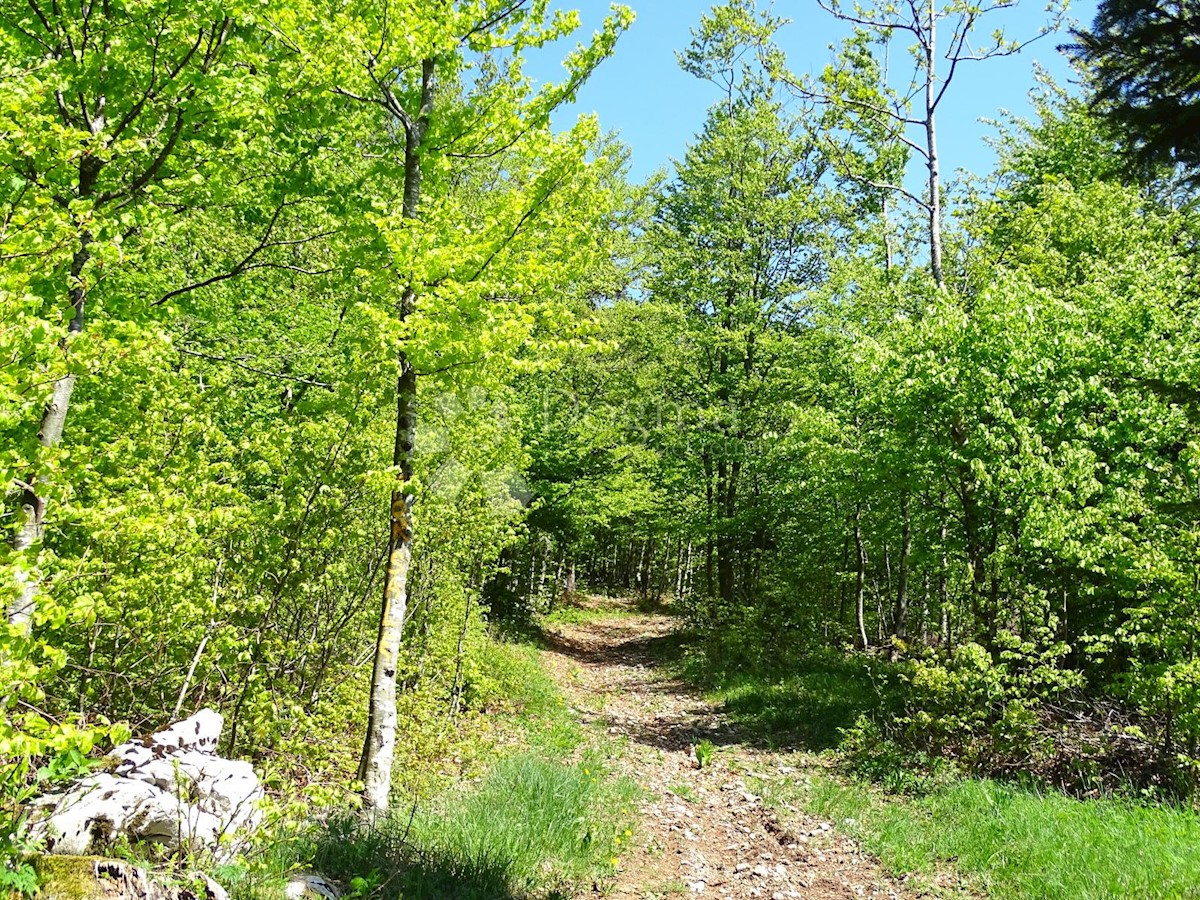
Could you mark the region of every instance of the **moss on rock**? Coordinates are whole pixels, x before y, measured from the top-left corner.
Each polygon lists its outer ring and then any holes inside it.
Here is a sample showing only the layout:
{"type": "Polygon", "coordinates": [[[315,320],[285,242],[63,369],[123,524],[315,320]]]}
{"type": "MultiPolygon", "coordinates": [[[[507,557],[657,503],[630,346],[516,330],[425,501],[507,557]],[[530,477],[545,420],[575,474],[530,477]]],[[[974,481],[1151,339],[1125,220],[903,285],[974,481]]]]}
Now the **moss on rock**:
{"type": "Polygon", "coordinates": [[[41,855],[33,858],[32,863],[40,884],[39,900],[100,900],[108,895],[96,875],[96,864],[103,860],[99,856],[41,855]]]}

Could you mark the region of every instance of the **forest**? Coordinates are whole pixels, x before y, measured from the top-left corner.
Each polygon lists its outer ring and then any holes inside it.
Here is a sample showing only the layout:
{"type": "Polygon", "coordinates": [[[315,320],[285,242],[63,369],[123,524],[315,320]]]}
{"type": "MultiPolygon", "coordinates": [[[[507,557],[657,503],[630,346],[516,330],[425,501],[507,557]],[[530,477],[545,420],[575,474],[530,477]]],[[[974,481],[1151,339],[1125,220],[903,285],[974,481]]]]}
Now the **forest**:
{"type": "MultiPolygon", "coordinates": [[[[903,897],[1192,897],[1200,872],[1200,474],[1200,8],[1191,0],[1102,0],[1095,23],[1070,24],[1056,1],[1032,34],[1003,29],[1015,0],[861,4],[724,0],[697,18],[677,63],[718,95],[678,160],[645,181],[630,177],[629,148],[596,116],[563,117],[597,67],[617,66],[634,11],[616,4],[594,34],[549,0],[0,0],[0,593],[0,891],[37,892],[32,799],[96,767],[112,747],[208,708],[224,717],[219,752],[263,772],[265,826],[226,875],[235,900],[278,897],[281,871],[323,869],[354,899],[716,895],[709,875],[651,889],[632,869],[655,845],[636,811],[665,752],[699,778],[764,771],[743,746],[782,754],[771,784],[744,781],[756,803],[806,809],[858,843],[903,897]],[[920,867],[885,841],[911,811],[909,849],[948,795],[979,789],[989,811],[1026,804],[1051,845],[1085,812],[1106,823],[1105,883],[1074,872],[1053,886],[1029,879],[1058,865],[1029,852],[1001,872],[991,855],[931,848],[931,892],[902,880],[920,867]],[[942,170],[939,114],[967,66],[987,67],[1039,38],[1074,62],[1071,84],[1038,72],[1031,116],[998,117],[992,171],[966,178],[942,170]],[[579,726],[579,684],[612,662],[666,670],[739,734],[692,725],[642,759],[608,725],[579,726]],[[848,36],[817,63],[788,58],[777,38],[792,18],[839,19],[848,36]],[[560,826],[538,815],[565,817],[562,854],[512,862],[560,826]],[[579,650],[607,629],[627,629],[627,650],[579,650]],[[534,79],[529,62],[562,57],[557,81],[534,79]],[[454,853],[439,877],[392,876],[454,853]],[[548,795],[584,805],[544,810],[548,795]],[[554,668],[569,643],[574,669],[554,668]]],[[[203,855],[181,853],[153,864],[182,873],[203,855]]],[[[713,786],[671,783],[672,804],[713,786]]]]}

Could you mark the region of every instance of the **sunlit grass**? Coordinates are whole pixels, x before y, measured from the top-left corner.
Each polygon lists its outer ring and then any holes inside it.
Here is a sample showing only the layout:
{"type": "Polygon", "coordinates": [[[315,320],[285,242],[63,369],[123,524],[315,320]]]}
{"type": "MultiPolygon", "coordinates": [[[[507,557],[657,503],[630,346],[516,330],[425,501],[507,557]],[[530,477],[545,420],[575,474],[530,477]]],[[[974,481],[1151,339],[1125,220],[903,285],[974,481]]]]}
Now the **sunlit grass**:
{"type": "Polygon", "coordinates": [[[635,788],[629,780],[605,778],[594,758],[572,766],[551,762],[530,753],[499,762],[476,789],[455,794],[415,812],[405,810],[369,829],[350,819],[335,822],[316,844],[313,862],[316,869],[347,883],[354,877],[367,878],[380,898],[412,900],[494,900],[531,896],[567,896],[581,884],[609,872],[633,810],[635,788]]]}
{"type": "Polygon", "coordinates": [[[773,780],[759,785],[769,804],[794,804],[834,822],[842,831],[853,836],[895,873],[931,874],[939,869],[960,872],[991,896],[1005,900],[1117,900],[1177,900],[1200,897],[1200,818],[1191,810],[1112,799],[1082,800],[977,778],[954,779],[916,796],[886,794],[863,782],[839,780],[821,773],[788,781],[773,780]]]}
{"type": "Polygon", "coordinates": [[[888,663],[816,653],[767,672],[756,672],[695,657],[685,663],[680,672],[699,684],[751,741],[798,750],[795,777],[765,779],[756,785],[767,803],[785,811],[788,805],[831,820],[897,875],[915,874],[932,883],[937,872],[960,876],[974,889],[998,900],[1179,900],[1200,897],[1200,817],[1193,810],[1115,798],[1077,799],[1055,791],[957,774],[950,764],[931,775],[918,767],[910,771],[902,757],[878,762],[867,777],[844,775],[846,756],[839,750],[844,734],[862,714],[884,719],[898,708],[900,687],[888,663]]]}

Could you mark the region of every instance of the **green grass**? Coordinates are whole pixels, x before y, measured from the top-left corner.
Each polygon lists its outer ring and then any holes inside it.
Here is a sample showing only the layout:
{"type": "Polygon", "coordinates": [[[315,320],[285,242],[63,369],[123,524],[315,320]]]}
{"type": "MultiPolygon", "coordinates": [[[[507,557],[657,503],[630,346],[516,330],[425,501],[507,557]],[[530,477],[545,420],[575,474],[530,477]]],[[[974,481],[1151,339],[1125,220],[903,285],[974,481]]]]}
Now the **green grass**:
{"type": "Polygon", "coordinates": [[[278,900],[287,874],[298,869],[318,872],[343,884],[360,900],[510,900],[564,898],[613,872],[612,859],[619,856],[634,818],[636,785],[604,773],[604,760],[615,751],[610,740],[588,734],[569,711],[555,682],[542,666],[535,646],[497,641],[488,647],[469,700],[483,712],[460,718],[461,737],[451,745],[455,753],[474,753],[478,762],[455,780],[421,778],[418,783],[434,785],[434,791],[407,791],[404,786],[419,779],[398,771],[395,816],[367,827],[351,813],[334,816],[320,832],[281,825],[275,839],[261,841],[248,865],[226,867],[219,875],[236,900],[278,900]],[[482,723],[498,723],[502,726],[476,735],[482,723]],[[568,753],[577,758],[586,743],[581,763],[563,762],[568,753]],[[415,807],[404,798],[420,797],[415,807]]]}
{"type": "Polygon", "coordinates": [[[582,884],[611,872],[611,860],[632,814],[636,786],[624,779],[604,778],[594,758],[572,766],[548,761],[530,752],[498,763],[475,789],[447,796],[437,803],[398,815],[367,830],[352,819],[336,820],[317,841],[312,856],[313,868],[347,884],[355,877],[366,879],[373,895],[388,900],[500,900],[508,898],[568,896],[582,884]]]}
{"type": "Polygon", "coordinates": [[[676,782],[669,785],[668,789],[671,793],[688,802],[698,802],[698,797],[692,786],[685,782],[676,782]]]}
{"type": "Polygon", "coordinates": [[[538,617],[538,623],[545,625],[577,625],[610,620],[618,620],[638,617],[647,612],[655,612],[661,614],[668,614],[672,612],[671,607],[665,604],[657,606],[649,603],[629,603],[625,605],[583,605],[580,601],[558,605],[549,612],[538,617]]]}
{"type": "Polygon", "coordinates": [[[834,821],[898,875],[915,874],[932,884],[937,872],[962,876],[970,887],[997,900],[1200,900],[1200,817],[1193,810],[1114,799],[1080,800],[1055,792],[956,774],[952,765],[926,767],[929,762],[883,755],[872,768],[844,778],[815,763],[814,752],[835,763],[833,771],[849,771],[847,756],[840,751],[844,732],[863,714],[883,719],[898,708],[901,698],[895,667],[883,662],[816,654],[767,671],[747,671],[694,656],[685,661],[680,673],[703,687],[741,729],[743,738],[773,747],[798,750],[795,766],[810,773],[789,780],[765,779],[755,785],[768,804],[780,808],[790,805],[834,821]]]}
{"type": "Polygon", "coordinates": [[[851,727],[861,713],[884,711],[895,701],[894,671],[886,663],[845,657],[832,653],[819,653],[796,661],[788,671],[774,670],[759,672],[719,667],[697,655],[685,656],[679,675],[701,686],[710,700],[721,703],[731,722],[738,726],[744,739],[777,748],[823,750],[836,747],[842,739],[842,730],[851,727]]]}
{"type": "Polygon", "coordinates": [[[567,708],[558,686],[541,665],[538,649],[528,644],[497,641],[488,646],[482,666],[489,674],[488,689],[492,696],[486,703],[493,716],[503,714],[506,728],[525,746],[549,755],[562,755],[578,747],[584,739],[584,732],[567,708]]]}
{"type": "Polygon", "coordinates": [[[917,796],[888,795],[861,781],[842,781],[819,773],[789,784],[774,780],[756,785],[771,805],[790,803],[827,818],[858,840],[892,872],[930,875],[939,869],[957,872],[998,900],[1177,900],[1200,897],[1200,817],[1188,810],[1108,799],[1083,801],[977,778],[957,779],[917,796]]]}

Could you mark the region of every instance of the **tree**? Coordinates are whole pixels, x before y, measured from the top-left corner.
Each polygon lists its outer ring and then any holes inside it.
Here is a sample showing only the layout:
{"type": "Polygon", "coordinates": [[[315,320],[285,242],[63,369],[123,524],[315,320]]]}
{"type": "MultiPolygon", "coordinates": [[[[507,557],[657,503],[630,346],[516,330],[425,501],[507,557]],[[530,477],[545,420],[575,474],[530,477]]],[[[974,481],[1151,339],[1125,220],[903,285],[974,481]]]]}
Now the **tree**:
{"type": "MultiPolygon", "coordinates": [[[[264,264],[278,245],[272,232],[289,221],[292,204],[275,192],[276,181],[319,143],[312,132],[293,127],[288,144],[273,141],[279,120],[307,107],[304,82],[255,16],[261,7],[236,3],[12,3],[0,3],[0,304],[5,319],[0,424],[5,433],[0,460],[6,502],[3,592],[6,627],[0,629],[4,755],[26,764],[37,755],[92,741],[93,730],[74,725],[84,717],[77,706],[58,721],[43,714],[41,685],[66,663],[62,625],[87,620],[95,598],[72,586],[55,551],[70,543],[62,537],[80,519],[84,482],[93,478],[99,457],[71,447],[68,413],[84,404],[95,411],[100,399],[124,405],[128,399],[103,379],[133,370],[161,372],[162,322],[173,308],[172,299],[264,264]],[[197,210],[223,204],[227,215],[264,184],[268,202],[278,200],[273,217],[245,220],[263,230],[243,236],[254,250],[233,271],[201,273],[162,251],[197,210]]],[[[98,411],[111,424],[125,420],[126,407],[98,411]]],[[[288,251],[302,239],[293,233],[288,251]]]]}
{"type": "Polygon", "coordinates": [[[822,8],[858,30],[838,62],[813,86],[791,78],[800,93],[842,108],[855,119],[873,121],[866,130],[885,133],[893,141],[923,160],[926,169],[925,190],[918,196],[900,183],[879,180],[870,166],[843,161],[843,174],[907,198],[925,214],[930,273],[939,290],[946,285],[943,232],[944,205],[941,163],[938,146],[937,113],[961,65],[1016,54],[1031,42],[1053,31],[1061,19],[1065,5],[1057,0],[1048,6],[1049,21],[1031,38],[1014,41],[997,28],[979,48],[970,42],[984,17],[1015,5],[1016,0],[982,3],[960,0],[903,7],[893,4],[847,11],[839,0],[819,0],[822,8]],[[907,49],[913,60],[911,76],[893,91],[887,88],[888,67],[872,59],[868,44],[875,41],[887,50],[895,38],[914,41],[907,49]],[[883,75],[884,86],[874,89],[854,72],[883,75]],[[911,128],[919,131],[916,138],[908,136],[911,128]]]}
{"type": "MultiPolygon", "coordinates": [[[[379,108],[399,130],[399,161],[404,183],[402,208],[385,223],[384,231],[398,259],[402,282],[393,325],[398,339],[394,452],[395,483],[390,497],[388,550],[366,739],[360,769],[367,808],[380,811],[388,808],[396,737],[396,679],[400,642],[406,613],[413,544],[419,365],[411,345],[422,327],[442,328],[440,306],[478,307],[492,302],[501,311],[514,283],[538,280],[531,272],[521,276],[503,271],[505,260],[520,260],[521,242],[540,220],[554,221],[558,203],[570,204],[570,187],[578,175],[583,146],[578,139],[557,145],[548,138],[549,113],[573,94],[599,62],[607,56],[632,14],[619,7],[589,45],[568,56],[566,82],[534,92],[520,70],[524,52],[569,34],[577,26],[577,15],[550,15],[545,0],[531,4],[506,0],[466,0],[447,5],[438,19],[422,16],[423,4],[381,4],[349,10],[319,29],[361,64],[349,80],[337,72],[333,90],[355,102],[379,108]],[[446,222],[446,210],[424,214],[425,174],[447,177],[458,160],[536,161],[528,187],[503,194],[510,202],[493,210],[471,246],[445,236],[462,230],[463,222],[446,222]],[[479,75],[459,99],[452,98],[473,53],[485,55],[479,75]]],[[[467,336],[442,334],[450,340],[428,359],[428,371],[456,363],[446,357],[464,353],[463,365],[480,352],[467,336]]]]}
{"type": "MultiPolygon", "coordinates": [[[[2,109],[5,137],[0,162],[14,180],[8,219],[24,224],[10,234],[6,260],[40,267],[35,292],[42,304],[35,314],[45,322],[41,340],[57,342],[61,350],[46,372],[37,372],[30,381],[50,383],[36,428],[20,450],[23,471],[16,475],[24,524],[11,537],[19,587],[8,607],[8,621],[28,630],[35,613],[41,581],[28,557],[38,549],[44,534],[53,476],[54,448],[60,443],[82,362],[73,351],[89,322],[89,295],[108,269],[122,266],[133,249],[154,239],[178,210],[202,202],[212,177],[223,177],[222,164],[238,159],[272,119],[253,98],[274,65],[250,9],[227,3],[86,4],[69,11],[35,2],[0,5],[0,41],[9,89],[2,109]],[[212,136],[242,131],[242,139],[220,146],[212,136]]],[[[146,318],[152,304],[126,310],[127,319],[146,318]]]]}
{"type": "Polygon", "coordinates": [[[1103,0],[1090,30],[1072,29],[1076,43],[1064,46],[1088,76],[1094,108],[1112,123],[1134,160],[1142,166],[1182,166],[1194,180],[1200,170],[1200,41],[1200,6],[1190,0],[1103,0]]]}
{"type": "Polygon", "coordinates": [[[739,594],[753,594],[756,537],[764,532],[755,526],[756,446],[774,431],[782,384],[777,378],[803,316],[803,293],[821,278],[823,269],[817,248],[822,209],[820,184],[826,165],[809,140],[799,116],[778,98],[769,73],[761,70],[755,50],[767,47],[780,22],[756,12],[751,2],[735,2],[716,7],[704,17],[680,63],[687,72],[715,83],[724,95],[710,110],[707,122],[662,194],[652,235],[658,263],[649,283],[657,302],[676,305],[683,310],[691,376],[674,389],[693,445],[682,454],[698,456],[702,467],[692,484],[703,488],[706,513],[705,580],[710,593],[731,609],[739,594]]]}

